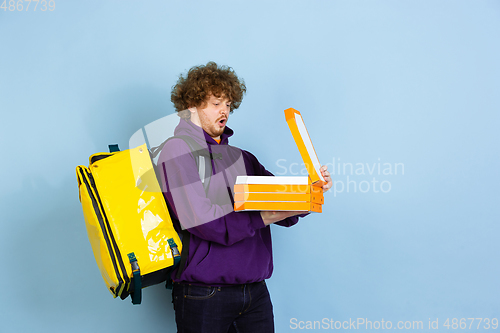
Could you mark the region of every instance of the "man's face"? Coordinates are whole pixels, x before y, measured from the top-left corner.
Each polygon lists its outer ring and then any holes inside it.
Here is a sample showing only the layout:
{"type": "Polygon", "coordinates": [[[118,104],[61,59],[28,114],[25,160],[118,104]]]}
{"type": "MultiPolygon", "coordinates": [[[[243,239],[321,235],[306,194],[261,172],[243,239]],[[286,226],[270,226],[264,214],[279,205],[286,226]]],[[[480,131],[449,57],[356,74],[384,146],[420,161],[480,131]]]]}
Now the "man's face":
{"type": "Polygon", "coordinates": [[[193,114],[191,118],[192,122],[201,127],[214,139],[219,139],[225,128],[228,119],[230,108],[231,103],[226,98],[222,97],[218,98],[211,95],[206,101],[206,105],[202,108],[198,107],[196,110],[197,117],[193,114]]]}

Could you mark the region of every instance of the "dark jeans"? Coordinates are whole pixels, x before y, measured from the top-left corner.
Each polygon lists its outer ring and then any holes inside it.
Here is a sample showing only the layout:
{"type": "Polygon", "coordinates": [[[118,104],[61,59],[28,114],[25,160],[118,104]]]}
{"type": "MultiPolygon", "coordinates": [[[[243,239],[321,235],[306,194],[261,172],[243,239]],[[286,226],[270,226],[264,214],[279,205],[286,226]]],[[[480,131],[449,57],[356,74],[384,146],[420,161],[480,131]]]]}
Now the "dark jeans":
{"type": "Polygon", "coordinates": [[[263,281],[249,284],[220,287],[204,287],[187,284],[174,283],[173,290],[173,300],[178,333],[226,333],[230,332],[267,333],[274,332],[274,321],[272,305],[266,283],[263,281]]]}

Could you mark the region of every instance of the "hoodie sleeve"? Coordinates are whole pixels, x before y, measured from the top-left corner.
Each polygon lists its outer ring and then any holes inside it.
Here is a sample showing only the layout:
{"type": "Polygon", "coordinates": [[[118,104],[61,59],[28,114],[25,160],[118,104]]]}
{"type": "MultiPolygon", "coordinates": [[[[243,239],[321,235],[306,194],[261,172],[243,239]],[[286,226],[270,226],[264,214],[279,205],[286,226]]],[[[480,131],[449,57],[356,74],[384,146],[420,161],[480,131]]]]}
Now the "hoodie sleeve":
{"type": "MultiPolygon", "coordinates": [[[[233,206],[231,202],[215,204],[207,197],[202,184],[195,161],[187,144],[181,139],[167,141],[158,161],[158,169],[166,197],[183,227],[197,237],[228,246],[248,237],[254,236],[257,230],[266,227],[258,211],[248,212],[234,212],[233,206]]],[[[214,183],[222,180],[214,174],[211,178],[211,186],[218,186],[214,183]]],[[[225,182],[221,187],[226,190],[225,182]]]]}

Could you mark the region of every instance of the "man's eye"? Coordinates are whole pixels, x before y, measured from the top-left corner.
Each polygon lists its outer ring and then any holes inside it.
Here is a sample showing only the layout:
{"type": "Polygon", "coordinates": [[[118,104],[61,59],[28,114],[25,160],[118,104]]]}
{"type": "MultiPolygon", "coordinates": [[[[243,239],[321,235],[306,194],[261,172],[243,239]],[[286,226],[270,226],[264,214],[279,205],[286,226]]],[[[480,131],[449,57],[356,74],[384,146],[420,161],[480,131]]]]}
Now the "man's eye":
{"type": "Polygon", "coordinates": [[[218,103],[214,103],[215,106],[218,106],[220,104],[218,103]]]}

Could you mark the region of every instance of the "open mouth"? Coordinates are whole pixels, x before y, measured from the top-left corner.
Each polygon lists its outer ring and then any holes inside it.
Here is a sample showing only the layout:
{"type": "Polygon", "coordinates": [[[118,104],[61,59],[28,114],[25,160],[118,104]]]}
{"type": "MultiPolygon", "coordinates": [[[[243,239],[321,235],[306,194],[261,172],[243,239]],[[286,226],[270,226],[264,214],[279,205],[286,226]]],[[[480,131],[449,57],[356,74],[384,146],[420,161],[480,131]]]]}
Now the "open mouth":
{"type": "Polygon", "coordinates": [[[227,119],[225,118],[222,119],[218,121],[220,122],[218,122],[220,126],[225,126],[227,119]]]}

